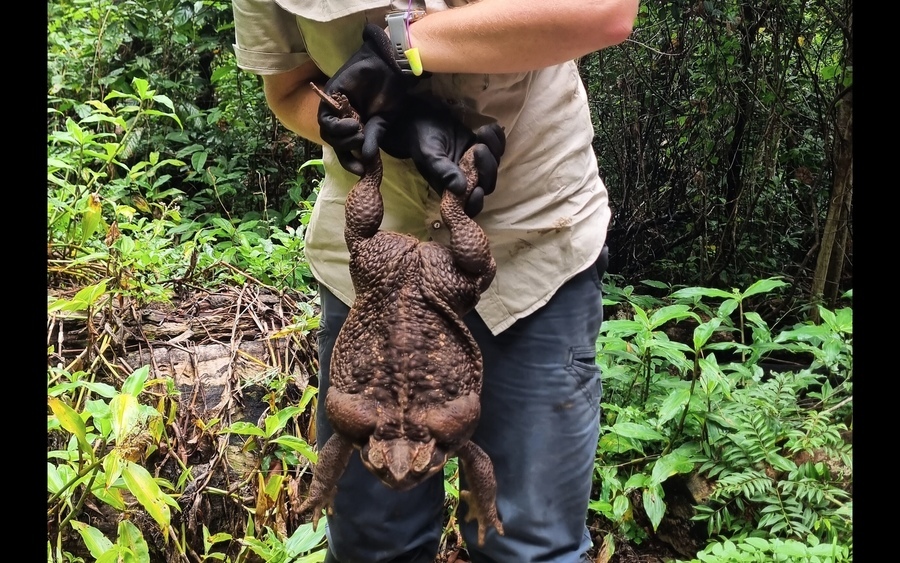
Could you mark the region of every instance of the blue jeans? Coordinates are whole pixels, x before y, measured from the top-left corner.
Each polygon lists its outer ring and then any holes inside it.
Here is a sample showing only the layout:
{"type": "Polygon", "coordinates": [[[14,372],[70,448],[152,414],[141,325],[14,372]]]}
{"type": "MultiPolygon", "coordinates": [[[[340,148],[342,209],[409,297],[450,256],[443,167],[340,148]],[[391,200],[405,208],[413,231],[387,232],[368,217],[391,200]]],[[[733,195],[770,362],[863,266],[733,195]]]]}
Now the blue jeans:
{"type": "MultiPolygon", "coordinates": [[[[483,352],[484,364],[481,417],[473,439],[492,459],[497,482],[497,508],[506,534],[502,537],[490,528],[484,547],[477,547],[477,522],[463,523],[466,503],[459,508],[461,531],[473,563],[585,563],[591,543],[586,518],[599,431],[601,380],[595,361],[596,341],[602,321],[601,276],[593,265],[562,286],[546,305],[494,337],[474,311],[464,319],[483,352]]],[[[433,563],[442,533],[444,492],[442,473],[411,490],[398,493],[387,488],[363,467],[355,451],[339,483],[332,516],[328,517],[329,554],[325,563],[433,563]]],[[[319,405],[323,405],[328,386],[331,349],[349,308],[332,294],[321,287],[322,321],[319,334],[320,382],[319,405]]],[[[317,441],[323,445],[333,432],[322,407],[317,414],[317,441]]]]}

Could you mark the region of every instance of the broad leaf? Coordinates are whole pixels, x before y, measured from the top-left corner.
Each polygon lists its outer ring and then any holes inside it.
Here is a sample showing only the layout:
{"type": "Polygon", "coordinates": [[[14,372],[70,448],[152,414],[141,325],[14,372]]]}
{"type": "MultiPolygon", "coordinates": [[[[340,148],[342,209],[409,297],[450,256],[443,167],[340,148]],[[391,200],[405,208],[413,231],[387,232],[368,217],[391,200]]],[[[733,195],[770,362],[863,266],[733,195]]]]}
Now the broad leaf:
{"type": "Polygon", "coordinates": [[[777,288],[783,287],[788,285],[787,283],[777,278],[769,278],[767,279],[759,280],[753,284],[746,290],[742,294],[742,299],[746,299],[746,298],[756,294],[769,292],[777,288]]]}
{"type": "Polygon", "coordinates": [[[733,298],[735,294],[718,289],[698,287],[692,287],[679,290],[673,293],[670,297],[677,299],[691,299],[699,297],[711,297],[727,299],[733,298]]]}
{"type": "Polygon", "coordinates": [[[138,397],[143,390],[144,385],[149,375],[149,366],[146,365],[138,369],[128,376],[122,386],[122,393],[126,393],[138,397]]]}
{"type": "Polygon", "coordinates": [[[680,320],[689,317],[698,317],[695,313],[691,312],[689,306],[684,304],[676,304],[664,307],[655,311],[649,319],[650,329],[655,329],[672,320],[680,320]]]}
{"type": "Polygon", "coordinates": [[[598,449],[603,452],[616,453],[623,453],[631,450],[643,453],[642,445],[640,441],[613,433],[607,433],[600,437],[598,444],[598,449]]]}
{"type": "Polygon", "coordinates": [[[86,440],[86,426],[80,415],[63,401],[55,397],[51,397],[48,401],[51,409],[63,428],[75,436],[83,452],[93,458],[93,452],[86,440]]]}
{"type": "Polygon", "coordinates": [[[681,415],[690,398],[690,385],[686,382],[682,382],[686,384],[673,390],[665,399],[660,407],[658,415],[658,425],[661,426],[666,422],[677,416],[681,415]]]}
{"type": "Polygon", "coordinates": [[[163,530],[163,535],[167,537],[171,517],[169,507],[165,501],[161,498],[164,494],[149,472],[141,465],[131,462],[127,462],[122,474],[127,487],[143,507],[160,526],[163,530]]]}
{"type": "Polygon", "coordinates": [[[105,503],[120,511],[124,511],[126,507],[121,488],[115,487],[111,487],[107,488],[104,483],[104,478],[102,471],[99,476],[98,482],[95,482],[94,486],[91,491],[96,498],[105,503]]]}
{"type": "Polygon", "coordinates": [[[656,531],[662,518],[665,514],[666,506],[663,500],[663,492],[661,486],[657,485],[645,489],[642,494],[642,503],[646,513],[652,524],[654,531],[656,531]]]}
{"type": "Polygon", "coordinates": [[[273,415],[267,416],[265,420],[265,433],[267,437],[271,437],[278,432],[282,430],[291,418],[303,412],[299,407],[293,406],[282,409],[273,415]]]}
{"type": "Polygon", "coordinates": [[[113,548],[113,544],[109,539],[105,537],[101,531],[94,527],[76,520],[71,520],[70,523],[75,530],[78,531],[85,543],[91,555],[96,559],[100,558],[103,554],[113,548]]]}
{"type": "Polygon", "coordinates": [[[655,430],[646,425],[629,422],[617,422],[610,430],[614,433],[624,437],[642,440],[665,440],[664,436],[655,430]]]}
{"type": "Polygon", "coordinates": [[[694,468],[694,463],[681,452],[676,450],[657,459],[654,465],[651,476],[651,483],[655,485],[660,485],[670,477],[677,474],[689,473],[694,468]]]}
{"type": "Polygon", "coordinates": [[[805,545],[795,540],[787,539],[783,543],[775,544],[774,554],[785,555],[791,558],[804,558],[808,555],[807,550],[805,545]]]}
{"type": "Polygon", "coordinates": [[[314,464],[318,462],[317,453],[304,439],[298,437],[287,435],[283,435],[273,440],[274,443],[282,445],[292,450],[297,452],[314,464]]]}
{"type": "Polygon", "coordinates": [[[721,318],[714,318],[709,321],[703,323],[697,326],[694,331],[693,336],[694,350],[700,350],[705,345],[716,329],[721,325],[721,318]]]}
{"type": "Polygon", "coordinates": [[[49,492],[54,494],[60,491],[67,482],[59,472],[56,465],[47,461],[47,487],[49,492]]]}
{"type": "Polygon", "coordinates": [[[737,299],[727,299],[721,303],[717,310],[717,316],[720,318],[728,318],[737,307],[738,307],[739,303],[737,299]]]}
{"type": "Polygon", "coordinates": [[[266,438],[266,433],[256,425],[248,422],[240,421],[241,422],[236,422],[220,431],[220,433],[230,433],[242,435],[251,435],[266,438]]]}
{"type": "Polygon", "coordinates": [[[148,545],[142,534],[138,528],[128,520],[123,520],[119,523],[117,543],[120,546],[129,550],[133,556],[133,560],[137,563],[149,563],[150,561],[148,545]]]}
{"type": "Polygon", "coordinates": [[[140,405],[135,395],[123,394],[116,395],[110,402],[110,406],[112,417],[111,421],[114,439],[117,445],[121,445],[128,436],[138,427],[140,418],[140,405]]]}
{"type": "Polygon", "coordinates": [[[312,523],[306,523],[297,528],[297,529],[285,543],[285,549],[289,557],[295,557],[311,550],[321,545],[324,540],[326,526],[318,526],[317,530],[313,530],[312,523]]]}

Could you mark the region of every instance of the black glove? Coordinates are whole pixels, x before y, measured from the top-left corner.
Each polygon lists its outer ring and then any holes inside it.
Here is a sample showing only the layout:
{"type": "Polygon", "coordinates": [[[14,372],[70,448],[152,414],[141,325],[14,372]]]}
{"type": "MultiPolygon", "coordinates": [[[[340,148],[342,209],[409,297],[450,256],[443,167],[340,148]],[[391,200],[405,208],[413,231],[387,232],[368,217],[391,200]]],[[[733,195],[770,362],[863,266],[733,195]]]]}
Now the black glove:
{"type": "MultiPolygon", "coordinates": [[[[415,77],[404,75],[391,54],[390,40],[384,31],[375,24],[367,24],[363,31],[363,44],[325,85],[324,90],[328,95],[338,92],[345,94],[364,125],[376,115],[389,124],[400,110],[404,107],[408,89],[415,84],[415,77]]],[[[363,160],[368,161],[374,156],[374,151],[362,155],[362,160],[352,151],[359,151],[370,134],[364,128],[361,132],[359,122],[351,118],[341,117],[333,106],[320,101],[318,112],[321,139],[333,147],[340,162],[345,169],[360,176],[364,173],[363,160]]]]}
{"type": "Polygon", "coordinates": [[[379,146],[388,154],[399,159],[411,158],[419,172],[434,190],[441,194],[445,189],[460,195],[466,193],[467,181],[458,164],[464,152],[475,144],[475,167],[478,175],[477,186],[467,199],[464,212],[472,218],[482,210],[484,196],[493,192],[496,184],[499,161],[505,149],[505,133],[498,124],[485,125],[473,132],[450,114],[448,110],[420,97],[410,97],[402,114],[391,124],[377,116],[366,124],[366,143],[363,148],[363,154],[369,154],[379,146]]]}

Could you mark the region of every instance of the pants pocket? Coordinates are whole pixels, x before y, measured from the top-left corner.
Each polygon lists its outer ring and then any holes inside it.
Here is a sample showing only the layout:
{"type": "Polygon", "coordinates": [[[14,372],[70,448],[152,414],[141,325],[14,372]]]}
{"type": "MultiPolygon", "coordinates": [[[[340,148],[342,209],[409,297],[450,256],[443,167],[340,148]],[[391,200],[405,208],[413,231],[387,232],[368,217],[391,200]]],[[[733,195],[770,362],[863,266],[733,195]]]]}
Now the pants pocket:
{"type": "Polygon", "coordinates": [[[574,346],[570,348],[568,362],[566,368],[570,376],[574,379],[575,383],[592,409],[598,410],[602,394],[602,384],[600,370],[596,362],[596,346],[574,346]]]}

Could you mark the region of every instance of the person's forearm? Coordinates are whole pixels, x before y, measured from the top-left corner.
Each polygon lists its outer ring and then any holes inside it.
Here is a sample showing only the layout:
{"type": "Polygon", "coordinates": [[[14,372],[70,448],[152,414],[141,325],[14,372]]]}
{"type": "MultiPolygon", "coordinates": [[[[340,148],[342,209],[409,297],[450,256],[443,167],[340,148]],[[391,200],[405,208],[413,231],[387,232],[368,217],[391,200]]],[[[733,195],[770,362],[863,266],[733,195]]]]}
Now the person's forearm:
{"type": "Polygon", "coordinates": [[[410,26],[411,46],[418,47],[424,70],[439,73],[505,73],[529,71],[561,63],[622,42],[630,35],[639,4],[638,0],[558,0],[551,2],[544,0],[482,0],[462,7],[433,13],[410,26]]]}
{"type": "Polygon", "coordinates": [[[274,75],[263,76],[264,90],[268,104],[277,118],[290,130],[307,139],[321,145],[325,144],[320,135],[317,114],[320,99],[311,87],[309,82],[315,82],[321,87],[327,78],[312,63],[308,64],[288,72],[274,75]]]}

